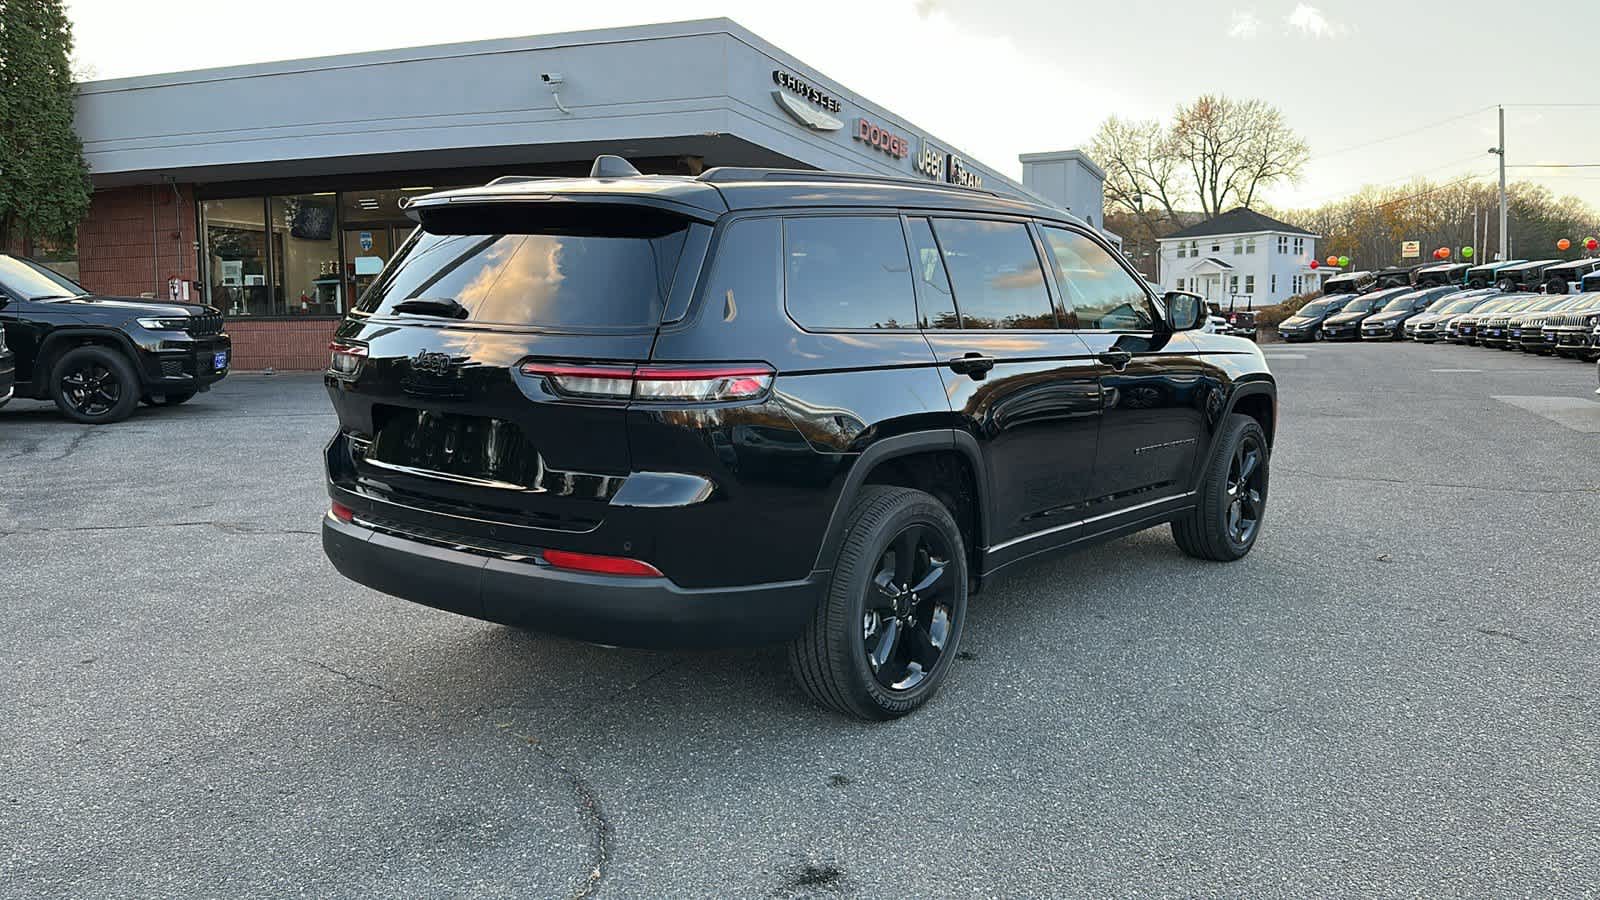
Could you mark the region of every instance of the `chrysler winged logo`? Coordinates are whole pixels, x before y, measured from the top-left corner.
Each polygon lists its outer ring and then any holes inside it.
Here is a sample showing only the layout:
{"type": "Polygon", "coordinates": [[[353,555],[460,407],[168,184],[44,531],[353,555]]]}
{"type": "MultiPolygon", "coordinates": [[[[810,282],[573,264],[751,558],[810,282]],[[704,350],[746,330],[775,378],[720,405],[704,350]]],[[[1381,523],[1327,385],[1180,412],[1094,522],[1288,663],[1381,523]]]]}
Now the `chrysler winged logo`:
{"type": "Polygon", "coordinates": [[[446,375],[450,370],[452,363],[450,356],[444,353],[426,351],[425,349],[420,351],[409,361],[413,372],[441,377],[446,375]]]}

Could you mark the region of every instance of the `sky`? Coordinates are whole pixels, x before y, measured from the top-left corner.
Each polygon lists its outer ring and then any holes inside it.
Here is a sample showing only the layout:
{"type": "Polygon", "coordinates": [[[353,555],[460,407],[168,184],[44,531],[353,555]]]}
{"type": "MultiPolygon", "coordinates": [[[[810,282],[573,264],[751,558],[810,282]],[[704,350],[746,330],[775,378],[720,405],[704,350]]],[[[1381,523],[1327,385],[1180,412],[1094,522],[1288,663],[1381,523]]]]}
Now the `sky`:
{"type": "Polygon", "coordinates": [[[1339,198],[1368,185],[1402,185],[1419,176],[1439,180],[1495,175],[1496,105],[1505,105],[1511,180],[1532,180],[1600,207],[1600,109],[1586,65],[1593,51],[1593,17],[1575,3],[1528,5],[1472,0],[1425,4],[1416,0],[1187,0],[805,0],[704,0],[687,8],[637,0],[571,4],[509,0],[388,1],[381,4],[294,0],[224,5],[212,0],[69,0],[79,71],[96,79],[350,52],[716,16],[730,16],[820,72],[1013,177],[1020,177],[1019,154],[1085,146],[1105,117],[1168,118],[1177,105],[1209,92],[1262,99],[1279,107],[1312,149],[1302,180],[1268,191],[1263,200],[1280,209],[1303,208],[1339,198]]]}

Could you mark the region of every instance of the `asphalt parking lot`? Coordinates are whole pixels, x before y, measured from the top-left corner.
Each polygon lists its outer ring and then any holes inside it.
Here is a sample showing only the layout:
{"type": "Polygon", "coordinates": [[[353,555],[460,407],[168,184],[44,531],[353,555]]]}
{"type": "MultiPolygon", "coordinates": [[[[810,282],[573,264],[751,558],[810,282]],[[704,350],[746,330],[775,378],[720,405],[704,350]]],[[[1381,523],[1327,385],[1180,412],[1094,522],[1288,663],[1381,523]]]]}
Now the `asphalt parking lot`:
{"type": "Polygon", "coordinates": [[[145,410],[121,425],[86,429],[31,401],[0,409],[0,896],[1000,896],[1395,893],[1555,895],[1600,885],[1600,617],[1594,597],[1600,580],[1600,412],[1593,365],[1467,347],[1271,345],[1283,401],[1266,529],[1252,556],[1235,565],[1201,564],[1180,555],[1165,528],[1029,567],[975,600],[954,679],[923,712],[886,726],[859,725],[806,705],[776,650],[676,654],[603,649],[462,619],[378,595],[339,578],[320,554],[321,447],[335,425],[316,377],[236,375],[182,408],[145,410]]]}

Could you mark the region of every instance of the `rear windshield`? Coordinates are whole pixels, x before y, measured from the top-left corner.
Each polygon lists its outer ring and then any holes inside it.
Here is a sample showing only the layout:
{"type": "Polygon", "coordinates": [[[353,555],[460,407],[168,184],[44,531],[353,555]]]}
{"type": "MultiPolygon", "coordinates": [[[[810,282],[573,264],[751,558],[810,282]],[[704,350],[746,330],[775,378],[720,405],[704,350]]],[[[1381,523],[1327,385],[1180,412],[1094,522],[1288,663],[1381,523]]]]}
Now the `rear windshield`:
{"type": "Polygon", "coordinates": [[[1326,284],[1325,289],[1325,294],[1346,294],[1358,292],[1358,282],[1354,279],[1343,280],[1333,279],[1326,284]]]}
{"type": "Polygon", "coordinates": [[[533,204],[496,209],[466,208],[431,212],[358,304],[357,311],[387,316],[396,304],[408,300],[454,300],[466,309],[467,320],[565,329],[649,327],[658,325],[690,223],[682,218],[637,207],[570,207],[552,211],[533,204]]]}

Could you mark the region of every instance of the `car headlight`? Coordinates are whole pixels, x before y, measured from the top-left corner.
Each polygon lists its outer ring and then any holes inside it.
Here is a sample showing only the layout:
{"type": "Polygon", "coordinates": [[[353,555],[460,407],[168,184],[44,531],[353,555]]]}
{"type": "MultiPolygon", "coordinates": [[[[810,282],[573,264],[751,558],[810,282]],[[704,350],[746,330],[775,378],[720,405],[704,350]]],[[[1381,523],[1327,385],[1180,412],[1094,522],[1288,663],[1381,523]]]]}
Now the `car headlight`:
{"type": "Polygon", "coordinates": [[[1592,326],[1600,324],[1600,314],[1593,314],[1586,317],[1585,323],[1592,326]]]}
{"type": "Polygon", "coordinates": [[[140,318],[136,320],[139,325],[145,329],[154,331],[185,330],[190,322],[189,317],[162,317],[160,318],[140,318]]]}

